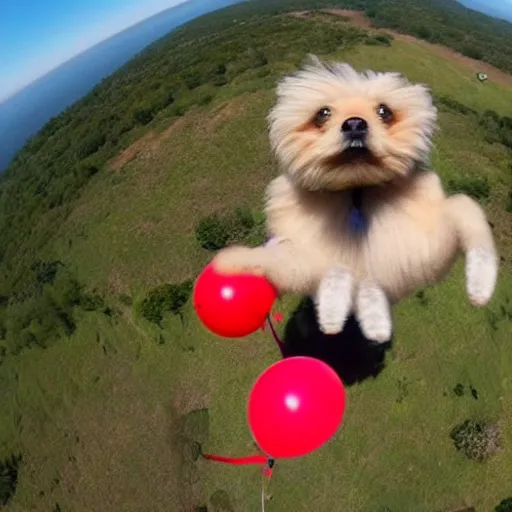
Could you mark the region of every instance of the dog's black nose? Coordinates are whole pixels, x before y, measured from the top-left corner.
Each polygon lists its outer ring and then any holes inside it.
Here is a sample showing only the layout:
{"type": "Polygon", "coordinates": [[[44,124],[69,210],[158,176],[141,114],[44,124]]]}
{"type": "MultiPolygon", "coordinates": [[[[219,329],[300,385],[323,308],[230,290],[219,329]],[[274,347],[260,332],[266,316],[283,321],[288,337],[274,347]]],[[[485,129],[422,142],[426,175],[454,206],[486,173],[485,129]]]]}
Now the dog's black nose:
{"type": "Polygon", "coordinates": [[[368,132],[368,126],[367,122],[363,119],[357,117],[353,117],[344,121],[341,130],[345,137],[350,140],[354,140],[358,139],[361,140],[365,138],[368,132]]]}

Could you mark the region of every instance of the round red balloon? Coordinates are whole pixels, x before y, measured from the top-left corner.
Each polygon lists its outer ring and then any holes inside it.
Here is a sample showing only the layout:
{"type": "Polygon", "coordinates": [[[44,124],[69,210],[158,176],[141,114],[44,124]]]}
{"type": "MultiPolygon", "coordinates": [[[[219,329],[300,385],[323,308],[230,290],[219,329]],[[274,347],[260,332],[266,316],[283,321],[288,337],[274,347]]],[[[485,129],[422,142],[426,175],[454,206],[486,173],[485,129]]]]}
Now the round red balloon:
{"type": "Polygon", "coordinates": [[[341,380],[332,368],[318,359],[300,356],[284,359],[271,366],[257,380],[250,394],[248,408],[248,420],[254,439],[265,454],[272,458],[287,458],[305,455],[315,450],[332,438],[342,421],[345,407],[345,391],[341,380]]]}
{"type": "Polygon", "coordinates": [[[194,307],[202,323],[210,330],[216,334],[225,337],[242,337],[250,334],[261,328],[277,296],[275,288],[263,277],[245,274],[241,275],[226,275],[216,272],[210,262],[199,276],[195,284],[193,296],[194,307]]]}

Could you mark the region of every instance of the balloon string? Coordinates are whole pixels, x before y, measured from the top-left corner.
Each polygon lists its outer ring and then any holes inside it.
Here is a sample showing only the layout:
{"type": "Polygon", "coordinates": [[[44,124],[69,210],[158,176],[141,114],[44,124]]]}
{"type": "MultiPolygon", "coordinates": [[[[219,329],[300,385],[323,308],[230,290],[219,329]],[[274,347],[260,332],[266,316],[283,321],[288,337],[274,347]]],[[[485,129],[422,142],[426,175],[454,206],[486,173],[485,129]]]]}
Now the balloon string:
{"type": "Polygon", "coordinates": [[[261,508],[262,512],[265,512],[265,502],[266,498],[265,487],[265,478],[264,474],[262,478],[261,493],[261,508]]]}
{"type": "Polygon", "coordinates": [[[271,459],[268,459],[267,464],[263,467],[262,480],[262,489],[261,500],[262,512],[265,512],[265,503],[267,499],[267,492],[270,481],[272,474],[273,468],[275,461],[271,459]]]}
{"type": "Polygon", "coordinates": [[[267,322],[269,326],[271,334],[280,352],[282,357],[285,358],[284,349],[284,344],[280,339],[274,326],[271,319],[270,315],[268,315],[267,318],[267,322]]]}

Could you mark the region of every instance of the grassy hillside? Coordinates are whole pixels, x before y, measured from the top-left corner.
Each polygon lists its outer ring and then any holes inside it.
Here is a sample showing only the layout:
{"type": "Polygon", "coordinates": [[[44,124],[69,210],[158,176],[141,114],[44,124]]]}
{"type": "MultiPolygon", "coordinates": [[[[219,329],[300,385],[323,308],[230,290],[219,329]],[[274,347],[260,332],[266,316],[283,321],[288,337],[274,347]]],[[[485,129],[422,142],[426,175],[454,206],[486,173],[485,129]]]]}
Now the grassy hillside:
{"type": "MultiPolygon", "coordinates": [[[[260,478],[257,469],[217,465],[197,459],[197,450],[240,456],[255,451],[245,418],[246,397],[256,377],[279,356],[267,333],[261,331],[241,341],[223,340],[204,331],[186,299],[190,283],[213,254],[194,237],[197,226],[212,215],[229,216],[228,235],[255,244],[262,238],[260,210],[263,190],[276,171],[268,150],[265,116],[274,99],[275,81],[296,67],[307,52],[350,62],[357,68],[392,69],[431,86],[440,110],[440,133],[436,135],[433,164],[449,191],[465,190],[483,203],[492,223],[503,263],[497,294],[488,308],[476,311],[467,304],[460,261],[445,284],[421,292],[395,309],[396,340],[381,365],[381,354],[346,340],[334,350],[341,374],[349,386],[346,420],[336,439],[309,457],[278,463],[271,485],[270,511],[306,510],[367,512],[453,511],[467,505],[486,512],[512,494],[512,396],[510,336],[512,329],[512,87],[494,82],[481,84],[463,62],[449,59],[419,40],[384,35],[385,12],[378,2],[347,2],[343,5],[378,9],[371,17],[381,28],[365,31],[345,18],[317,12],[303,19],[276,12],[276,2],[262,1],[220,12],[192,23],[151,48],[50,124],[22,151],[0,184],[0,296],[0,486],[0,504],[10,511],[192,511],[258,511],[260,478]],[[466,420],[489,422],[501,431],[502,449],[485,461],[469,460],[455,448],[449,432],[466,420]]],[[[509,26],[463,11],[467,18],[422,1],[422,9],[429,9],[428,27],[447,31],[472,27],[475,41],[492,30],[506,41],[509,26]],[[456,21],[447,29],[446,12],[456,21]]],[[[299,298],[287,296],[274,307],[286,317],[279,329],[293,347],[302,345],[301,319],[308,319],[308,308],[294,313],[299,298]]],[[[292,11],[325,4],[297,0],[286,4],[292,11]]],[[[414,19],[402,7],[393,20],[414,19]]],[[[506,56],[496,40],[492,50],[506,56]]]]}

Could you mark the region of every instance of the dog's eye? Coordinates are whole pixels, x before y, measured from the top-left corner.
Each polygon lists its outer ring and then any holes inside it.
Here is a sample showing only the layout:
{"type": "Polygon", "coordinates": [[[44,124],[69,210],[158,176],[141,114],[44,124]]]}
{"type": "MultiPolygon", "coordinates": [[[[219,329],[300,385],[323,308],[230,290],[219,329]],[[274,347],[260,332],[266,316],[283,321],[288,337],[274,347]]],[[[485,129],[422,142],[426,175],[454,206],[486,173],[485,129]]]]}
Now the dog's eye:
{"type": "Polygon", "coordinates": [[[394,117],[393,113],[390,108],[386,105],[384,104],[380,104],[377,109],[377,113],[378,115],[384,123],[390,123],[393,121],[394,117]]]}
{"type": "Polygon", "coordinates": [[[331,113],[330,109],[327,107],[323,107],[316,113],[314,118],[313,121],[315,125],[319,127],[323,125],[328,119],[330,117],[331,113]]]}

